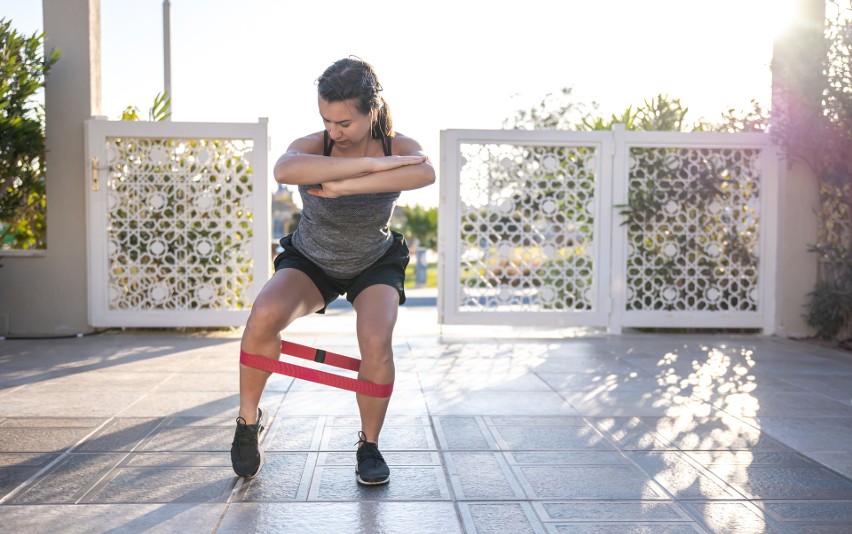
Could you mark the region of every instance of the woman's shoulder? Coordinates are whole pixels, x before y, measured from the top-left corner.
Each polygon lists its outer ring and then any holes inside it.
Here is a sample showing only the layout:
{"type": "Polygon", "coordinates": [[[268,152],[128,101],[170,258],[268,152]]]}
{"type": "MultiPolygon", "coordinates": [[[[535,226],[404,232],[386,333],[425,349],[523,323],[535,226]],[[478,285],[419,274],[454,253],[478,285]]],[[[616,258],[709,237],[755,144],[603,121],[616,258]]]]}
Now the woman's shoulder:
{"type": "Polygon", "coordinates": [[[323,154],[324,142],[324,134],[323,130],[318,132],[312,133],[296,139],[290,144],[287,151],[292,152],[306,154],[323,154]]]}
{"type": "Polygon", "coordinates": [[[398,132],[392,137],[392,154],[397,155],[414,155],[422,153],[422,147],[417,141],[412,138],[398,132]]]}

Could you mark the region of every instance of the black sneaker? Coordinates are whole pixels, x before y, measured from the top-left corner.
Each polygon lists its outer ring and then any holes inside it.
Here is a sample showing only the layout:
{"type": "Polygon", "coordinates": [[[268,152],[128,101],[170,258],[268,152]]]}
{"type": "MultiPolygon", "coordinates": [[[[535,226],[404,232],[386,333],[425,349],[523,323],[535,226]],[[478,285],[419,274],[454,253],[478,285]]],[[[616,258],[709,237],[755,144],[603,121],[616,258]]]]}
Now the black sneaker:
{"type": "Polygon", "coordinates": [[[358,483],[366,485],[381,485],[389,482],[390,473],[389,468],[375,443],[367,442],[366,437],[363,432],[359,432],[359,447],[356,453],[357,462],[356,477],[358,483]]]}
{"type": "Polygon", "coordinates": [[[248,425],[243,417],[236,418],[237,426],[231,448],[232,466],[236,474],[248,478],[252,478],[258,474],[264,463],[264,453],[259,444],[259,438],[264,429],[263,422],[263,412],[259,407],[257,423],[253,425],[248,425]]]}

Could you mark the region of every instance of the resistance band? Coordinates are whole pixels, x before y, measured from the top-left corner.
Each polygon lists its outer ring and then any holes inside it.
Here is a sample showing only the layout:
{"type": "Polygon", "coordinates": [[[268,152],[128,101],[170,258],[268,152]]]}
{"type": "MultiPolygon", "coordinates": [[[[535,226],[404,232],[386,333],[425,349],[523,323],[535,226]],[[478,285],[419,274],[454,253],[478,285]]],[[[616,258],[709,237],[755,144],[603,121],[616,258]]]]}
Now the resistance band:
{"type": "MultiPolygon", "coordinates": [[[[376,397],[386,398],[391,396],[393,389],[393,383],[382,385],[338,375],[314,369],[291,364],[252,354],[240,350],[240,363],[249,367],[285,375],[309,381],[376,397]]],[[[361,361],[350,357],[282,340],[280,353],[353,371],[359,371],[361,361]]]]}

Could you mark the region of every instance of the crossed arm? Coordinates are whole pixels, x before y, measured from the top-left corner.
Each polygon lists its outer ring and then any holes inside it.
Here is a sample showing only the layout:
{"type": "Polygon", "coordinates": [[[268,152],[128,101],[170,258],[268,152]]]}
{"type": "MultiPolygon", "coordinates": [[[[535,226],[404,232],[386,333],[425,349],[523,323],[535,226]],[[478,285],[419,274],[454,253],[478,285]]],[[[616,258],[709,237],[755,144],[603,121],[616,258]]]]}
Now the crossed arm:
{"type": "Polygon", "coordinates": [[[369,193],[395,192],[416,189],[432,184],[435,180],[435,170],[417,142],[405,136],[399,135],[394,138],[394,148],[401,154],[382,157],[327,157],[320,155],[322,148],[321,137],[311,136],[294,141],[274,166],[274,177],[279,183],[299,185],[322,184],[322,188],[310,189],[308,193],[327,198],[369,193]]]}

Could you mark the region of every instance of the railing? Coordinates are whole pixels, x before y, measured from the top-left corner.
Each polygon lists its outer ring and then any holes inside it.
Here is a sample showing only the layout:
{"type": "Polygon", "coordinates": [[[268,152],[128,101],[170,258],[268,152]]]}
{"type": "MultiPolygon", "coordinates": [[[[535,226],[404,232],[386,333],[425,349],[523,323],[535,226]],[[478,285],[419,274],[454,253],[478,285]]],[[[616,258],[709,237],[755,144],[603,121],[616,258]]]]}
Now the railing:
{"type": "Polygon", "coordinates": [[[450,130],[442,132],[439,321],[443,324],[581,325],[606,327],[615,332],[627,327],[755,328],[770,333],[774,327],[774,272],[770,267],[775,254],[777,155],[765,134],[628,132],[619,126],[612,131],[584,132],[498,130],[494,131],[450,130]]]}

